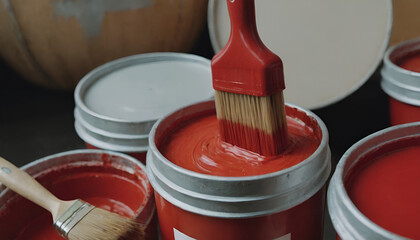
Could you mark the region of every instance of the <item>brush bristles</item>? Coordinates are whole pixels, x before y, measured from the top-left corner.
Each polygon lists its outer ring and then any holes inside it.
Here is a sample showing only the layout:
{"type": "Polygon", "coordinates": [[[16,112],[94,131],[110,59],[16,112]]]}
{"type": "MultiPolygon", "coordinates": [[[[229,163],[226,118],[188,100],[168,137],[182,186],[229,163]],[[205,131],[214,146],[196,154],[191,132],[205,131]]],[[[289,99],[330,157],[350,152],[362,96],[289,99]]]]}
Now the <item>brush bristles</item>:
{"type": "Polygon", "coordinates": [[[68,238],[70,240],[93,240],[91,239],[100,240],[139,240],[144,239],[145,235],[143,226],[132,219],[126,218],[114,213],[109,212],[105,210],[99,208],[95,208],[87,214],[82,220],[79,221],[69,233],[68,238]]]}
{"type": "Polygon", "coordinates": [[[272,156],[277,155],[283,151],[287,146],[287,129],[283,93],[281,92],[271,95],[262,97],[238,94],[221,91],[215,91],[216,107],[217,117],[219,121],[220,131],[222,140],[245,149],[267,156],[272,156]]]}

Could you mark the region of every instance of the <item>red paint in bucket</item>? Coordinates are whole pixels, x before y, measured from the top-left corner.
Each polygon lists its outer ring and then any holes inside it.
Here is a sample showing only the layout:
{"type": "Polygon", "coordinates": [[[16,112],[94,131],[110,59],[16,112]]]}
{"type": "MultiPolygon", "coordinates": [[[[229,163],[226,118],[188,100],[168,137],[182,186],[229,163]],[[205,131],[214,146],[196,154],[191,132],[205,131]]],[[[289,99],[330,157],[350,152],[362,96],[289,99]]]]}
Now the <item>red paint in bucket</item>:
{"type": "MultiPolygon", "coordinates": [[[[218,127],[215,115],[214,102],[203,102],[179,110],[158,122],[152,130],[149,140],[150,150],[147,161],[148,175],[154,188],[162,236],[163,240],[206,239],[254,239],[271,240],[276,239],[287,240],[322,239],[325,190],[325,183],[328,177],[330,168],[326,128],[318,118],[312,114],[296,107],[286,106],[286,112],[290,123],[302,124],[293,131],[292,137],[299,130],[315,139],[315,148],[290,165],[271,165],[276,159],[250,159],[244,156],[253,153],[230,150],[223,156],[239,154],[227,160],[221,169],[216,166],[222,162],[214,161],[204,154],[200,157],[209,165],[197,164],[175,164],[163,156],[159,148],[178,133],[174,128],[182,129],[182,126],[190,126],[203,120],[218,127]],[[245,170],[245,176],[233,165],[241,163],[240,157],[245,170]]],[[[190,152],[194,147],[187,146],[193,138],[191,132],[196,132],[199,139],[206,136],[200,136],[199,129],[191,129],[189,141],[179,147],[190,152]]],[[[206,135],[214,130],[206,124],[202,129],[206,135]]],[[[209,147],[208,141],[199,147],[209,147]]],[[[166,148],[163,154],[167,154],[172,148],[166,148]]],[[[220,150],[220,146],[214,150],[209,150],[213,153],[220,150]]],[[[301,135],[297,134],[299,140],[301,135]]]]}
{"type": "Polygon", "coordinates": [[[193,171],[211,175],[224,176],[247,176],[267,174],[294,166],[307,158],[317,149],[320,140],[320,136],[315,136],[312,127],[308,127],[291,118],[287,121],[288,126],[289,148],[283,153],[274,157],[266,157],[226,143],[222,141],[219,132],[219,126],[217,118],[215,114],[208,115],[193,119],[185,126],[176,128],[172,133],[165,138],[165,142],[158,146],[163,155],[172,162],[179,166],[193,171]]]}
{"type": "MultiPolygon", "coordinates": [[[[142,166],[133,159],[127,156],[99,151],[85,150],[87,151],[73,151],[49,157],[42,159],[26,168],[33,172],[37,180],[59,198],[65,200],[80,198],[98,207],[129,217],[133,217],[138,221],[146,225],[147,239],[154,239],[156,235],[156,224],[153,192],[142,166]]],[[[0,196],[0,201],[4,203],[0,209],[0,239],[62,239],[54,229],[51,215],[47,211],[10,191],[3,190],[0,196]]]]}
{"type": "Polygon", "coordinates": [[[363,157],[364,159],[359,162],[357,167],[354,168],[346,181],[347,189],[350,198],[359,210],[368,218],[380,226],[399,235],[413,239],[420,239],[420,227],[419,229],[420,218],[420,138],[394,142],[382,147],[376,151],[363,157]]]}
{"type": "Polygon", "coordinates": [[[419,227],[420,217],[420,123],[412,123],[392,127],[373,134],[358,142],[347,151],[339,163],[330,184],[328,192],[328,202],[330,214],[339,237],[344,240],[362,239],[393,239],[397,240],[408,239],[420,239],[420,231],[419,227]]]}

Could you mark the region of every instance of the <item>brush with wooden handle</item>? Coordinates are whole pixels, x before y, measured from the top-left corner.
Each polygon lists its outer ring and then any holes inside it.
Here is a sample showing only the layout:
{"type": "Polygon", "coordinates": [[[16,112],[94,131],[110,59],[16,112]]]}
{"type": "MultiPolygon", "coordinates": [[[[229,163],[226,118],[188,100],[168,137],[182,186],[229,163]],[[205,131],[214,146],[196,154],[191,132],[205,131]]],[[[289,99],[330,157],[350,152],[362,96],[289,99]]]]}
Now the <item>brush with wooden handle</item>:
{"type": "Polygon", "coordinates": [[[144,239],[144,233],[143,226],[132,219],[126,218],[99,208],[93,206],[80,200],[66,201],[58,199],[27,173],[0,157],[0,182],[22,196],[49,211],[52,215],[54,223],[54,227],[63,238],[73,240],[90,240],[94,239],[103,240],[132,239],[138,240],[144,239]]]}
{"type": "Polygon", "coordinates": [[[283,65],[281,59],[269,50],[263,43],[258,34],[256,25],[254,0],[227,0],[228,9],[231,23],[230,37],[225,47],[213,57],[211,64],[212,75],[215,92],[216,109],[222,140],[232,144],[266,156],[273,156],[282,152],[287,146],[287,129],[283,93],[284,86],[283,65]]]}

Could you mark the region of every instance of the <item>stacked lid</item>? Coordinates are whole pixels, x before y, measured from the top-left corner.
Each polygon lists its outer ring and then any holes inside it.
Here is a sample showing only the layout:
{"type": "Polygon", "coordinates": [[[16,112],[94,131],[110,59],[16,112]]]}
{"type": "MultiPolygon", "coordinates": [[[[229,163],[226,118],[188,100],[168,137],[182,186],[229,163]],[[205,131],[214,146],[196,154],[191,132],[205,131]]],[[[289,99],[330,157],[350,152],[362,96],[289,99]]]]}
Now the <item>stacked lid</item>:
{"type": "Polygon", "coordinates": [[[148,147],[148,134],[155,121],[169,112],[192,103],[209,99],[213,96],[213,90],[211,84],[210,60],[190,54],[174,53],[148,53],[122,58],[105,64],[88,73],[78,84],[75,91],[75,128],[77,133],[85,142],[98,148],[122,152],[146,152],[148,147]]]}

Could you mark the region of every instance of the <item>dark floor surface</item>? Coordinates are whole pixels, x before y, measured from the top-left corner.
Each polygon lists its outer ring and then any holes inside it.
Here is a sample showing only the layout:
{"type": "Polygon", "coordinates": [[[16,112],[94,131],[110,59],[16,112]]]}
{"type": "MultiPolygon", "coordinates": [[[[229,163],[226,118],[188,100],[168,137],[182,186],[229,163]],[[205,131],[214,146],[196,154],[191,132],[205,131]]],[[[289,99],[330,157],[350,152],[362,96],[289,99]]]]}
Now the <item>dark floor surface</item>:
{"type": "MultiPolygon", "coordinates": [[[[78,137],[74,129],[73,111],[74,107],[73,92],[56,91],[47,89],[27,82],[8,66],[0,60],[0,155],[20,166],[42,157],[56,153],[85,147],[82,140],[78,137]]],[[[350,96],[332,105],[314,111],[325,123],[329,131],[333,166],[335,166],[342,154],[355,142],[372,133],[389,126],[387,96],[379,87],[380,77],[378,69],[373,76],[358,90],[350,96]]],[[[206,28],[191,53],[210,58],[213,56],[206,28]]],[[[333,239],[333,233],[329,222],[327,220],[326,229],[326,238],[333,239]]]]}

